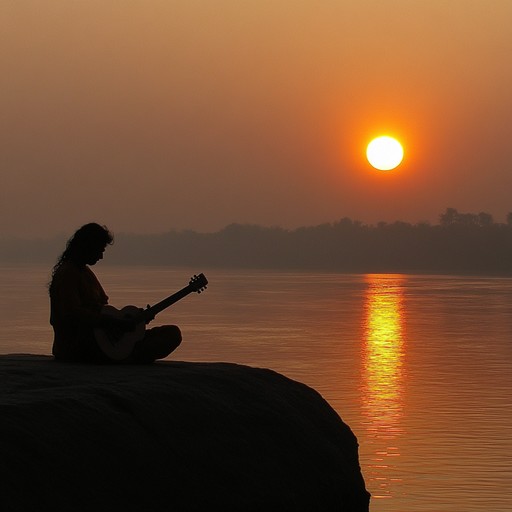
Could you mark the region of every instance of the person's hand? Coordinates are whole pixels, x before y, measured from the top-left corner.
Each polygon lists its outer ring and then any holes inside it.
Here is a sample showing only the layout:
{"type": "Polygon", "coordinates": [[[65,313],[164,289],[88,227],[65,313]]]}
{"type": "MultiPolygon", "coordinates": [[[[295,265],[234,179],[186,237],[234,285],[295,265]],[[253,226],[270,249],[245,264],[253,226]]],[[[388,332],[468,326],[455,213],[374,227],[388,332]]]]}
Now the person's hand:
{"type": "Polygon", "coordinates": [[[154,320],[155,316],[155,315],[148,314],[151,307],[149,304],[148,304],[146,308],[141,310],[145,319],[145,323],[147,324],[154,320]]]}

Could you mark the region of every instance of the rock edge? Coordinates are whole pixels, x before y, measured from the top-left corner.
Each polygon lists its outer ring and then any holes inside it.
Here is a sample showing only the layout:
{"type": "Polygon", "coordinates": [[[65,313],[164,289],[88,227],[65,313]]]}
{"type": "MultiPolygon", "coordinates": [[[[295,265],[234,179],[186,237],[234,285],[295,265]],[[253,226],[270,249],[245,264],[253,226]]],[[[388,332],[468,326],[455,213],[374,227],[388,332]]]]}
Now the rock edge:
{"type": "Polygon", "coordinates": [[[365,512],[369,510],[369,498],[359,466],[357,440],[350,429],[322,397],[313,389],[273,371],[228,363],[201,363],[166,361],[144,366],[60,364],[48,356],[0,355],[0,373],[3,385],[0,394],[0,476],[2,483],[1,507],[3,511],[99,511],[107,510],[190,511],[216,509],[227,511],[334,511],[365,512]]]}

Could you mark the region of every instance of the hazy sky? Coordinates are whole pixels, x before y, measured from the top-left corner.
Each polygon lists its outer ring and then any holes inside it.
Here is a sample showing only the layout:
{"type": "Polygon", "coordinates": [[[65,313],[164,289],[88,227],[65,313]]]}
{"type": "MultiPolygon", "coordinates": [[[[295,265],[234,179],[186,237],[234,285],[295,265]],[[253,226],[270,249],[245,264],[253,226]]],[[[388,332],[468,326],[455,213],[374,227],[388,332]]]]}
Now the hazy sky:
{"type": "Polygon", "coordinates": [[[447,206],[466,212],[488,211],[500,222],[512,208],[512,39],[512,0],[2,0],[0,4],[0,168],[2,175],[0,202],[0,236],[16,234],[23,236],[69,233],[90,219],[106,224],[115,232],[162,232],[172,229],[217,230],[233,222],[292,228],[334,221],[346,216],[369,223],[398,220],[435,222],[447,206]],[[372,137],[385,132],[399,137],[407,153],[401,166],[392,173],[374,171],[365,160],[365,146],[372,137]]]}

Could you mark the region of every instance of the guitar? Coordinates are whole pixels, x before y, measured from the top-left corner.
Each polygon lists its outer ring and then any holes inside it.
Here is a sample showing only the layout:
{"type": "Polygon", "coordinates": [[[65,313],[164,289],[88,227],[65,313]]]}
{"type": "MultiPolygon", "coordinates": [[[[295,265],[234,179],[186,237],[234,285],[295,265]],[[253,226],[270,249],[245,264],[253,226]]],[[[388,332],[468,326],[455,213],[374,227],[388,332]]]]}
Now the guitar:
{"type": "Polygon", "coordinates": [[[157,314],[188,295],[193,292],[201,293],[206,287],[208,282],[203,273],[192,277],[188,285],[154,305],[149,306],[145,309],[141,309],[135,306],[126,306],[120,310],[110,305],[105,305],[102,309],[102,313],[117,318],[133,320],[136,324],[135,329],[128,331],[121,331],[115,328],[94,328],[94,335],[97,343],[100,348],[111,360],[118,361],[122,360],[130,355],[137,342],[144,338],[145,330],[145,325],[151,321],[157,314]]]}

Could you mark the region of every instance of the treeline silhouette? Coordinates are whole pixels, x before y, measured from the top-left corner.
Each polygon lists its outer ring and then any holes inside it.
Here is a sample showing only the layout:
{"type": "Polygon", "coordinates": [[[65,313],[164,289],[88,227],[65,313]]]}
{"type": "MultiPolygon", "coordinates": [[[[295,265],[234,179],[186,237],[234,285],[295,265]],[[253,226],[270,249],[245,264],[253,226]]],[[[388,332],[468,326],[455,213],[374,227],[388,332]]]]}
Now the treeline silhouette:
{"type": "MultiPolygon", "coordinates": [[[[412,224],[400,221],[392,223],[380,222],[372,226],[346,217],[336,222],[290,230],[278,227],[263,227],[256,225],[232,224],[215,233],[201,233],[193,231],[174,231],[153,235],[119,234],[107,255],[108,263],[158,265],[189,266],[200,269],[211,267],[255,268],[283,270],[310,270],[344,272],[399,272],[512,275],[512,212],[508,214],[505,223],[497,223],[489,213],[459,213],[455,208],[448,208],[439,217],[439,224],[420,223],[412,224]]],[[[55,261],[64,241],[41,241],[25,242],[14,247],[5,247],[4,239],[0,256],[1,261],[48,261],[50,248],[54,248],[51,261],[55,261]]]]}
{"type": "Polygon", "coordinates": [[[459,213],[455,208],[448,208],[439,218],[439,224],[433,225],[426,223],[411,224],[401,221],[371,225],[345,218],[335,222],[289,230],[278,227],[263,227],[256,225],[232,224],[215,233],[199,233],[192,231],[175,231],[160,235],[120,235],[112,249],[112,259],[119,263],[132,264],[140,263],[166,265],[191,265],[195,267],[228,267],[291,270],[313,270],[347,272],[412,272],[482,274],[512,274],[512,212],[508,215],[506,224],[494,222],[492,215],[482,212],[477,214],[459,213]]]}

